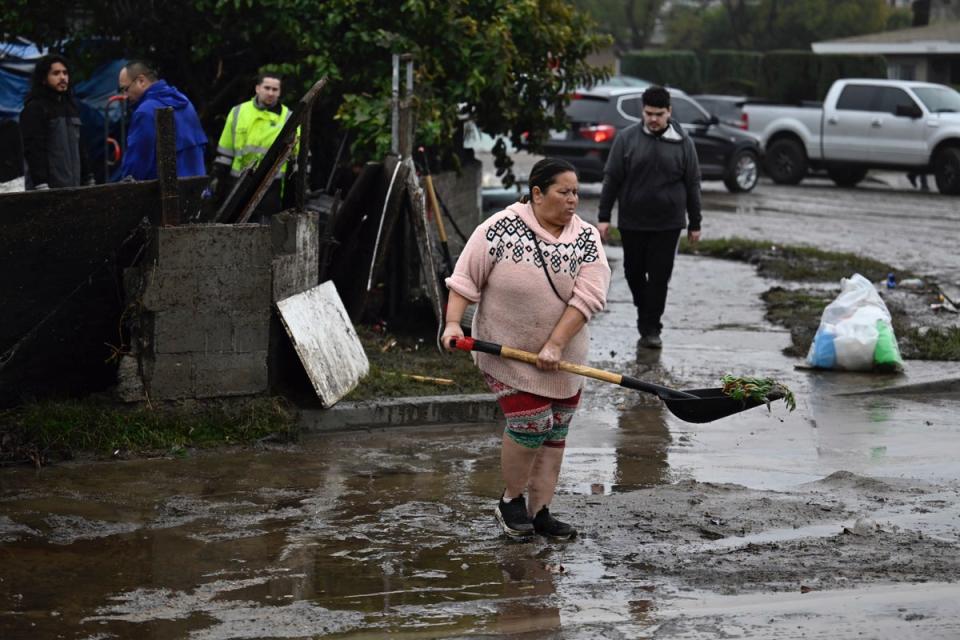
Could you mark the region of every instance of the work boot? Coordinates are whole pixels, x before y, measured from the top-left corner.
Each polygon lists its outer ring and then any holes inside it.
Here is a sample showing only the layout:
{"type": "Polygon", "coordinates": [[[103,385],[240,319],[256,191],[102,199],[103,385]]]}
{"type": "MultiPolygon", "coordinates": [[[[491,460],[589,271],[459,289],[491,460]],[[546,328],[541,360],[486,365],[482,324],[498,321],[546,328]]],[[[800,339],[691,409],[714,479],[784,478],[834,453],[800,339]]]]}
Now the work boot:
{"type": "Polygon", "coordinates": [[[509,501],[504,501],[502,497],[495,510],[496,517],[506,534],[513,537],[523,537],[532,535],[534,531],[534,527],[528,514],[524,497],[521,495],[509,501]]]}
{"type": "Polygon", "coordinates": [[[653,333],[641,335],[640,344],[641,346],[652,349],[661,349],[663,344],[659,334],[653,333]]]}
{"type": "Polygon", "coordinates": [[[575,529],[570,525],[554,518],[549,512],[549,510],[545,505],[536,515],[533,520],[533,529],[539,534],[557,540],[569,540],[576,537],[577,533],[575,529]]]}

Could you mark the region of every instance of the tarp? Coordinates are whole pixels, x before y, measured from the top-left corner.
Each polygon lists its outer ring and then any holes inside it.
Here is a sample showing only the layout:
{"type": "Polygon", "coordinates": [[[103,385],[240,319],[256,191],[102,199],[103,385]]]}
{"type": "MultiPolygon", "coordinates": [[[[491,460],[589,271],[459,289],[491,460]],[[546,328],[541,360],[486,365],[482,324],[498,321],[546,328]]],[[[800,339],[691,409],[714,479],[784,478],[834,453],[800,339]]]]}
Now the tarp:
{"type": "Polygon", "coordinates": [[[0,42],[0,69],[25,75],[29,75],[32,71],[35,62],[46,53],[47,49],[41,49],[26,41],[19,40],[12,42],[0,42]]]}
{"type": "Polygon", "coordinates": [[[12,118],[17,118],[22,107],[24,98],[29,88],[29,78],[12,73],[0,68],[0,121],[12,118]]]}

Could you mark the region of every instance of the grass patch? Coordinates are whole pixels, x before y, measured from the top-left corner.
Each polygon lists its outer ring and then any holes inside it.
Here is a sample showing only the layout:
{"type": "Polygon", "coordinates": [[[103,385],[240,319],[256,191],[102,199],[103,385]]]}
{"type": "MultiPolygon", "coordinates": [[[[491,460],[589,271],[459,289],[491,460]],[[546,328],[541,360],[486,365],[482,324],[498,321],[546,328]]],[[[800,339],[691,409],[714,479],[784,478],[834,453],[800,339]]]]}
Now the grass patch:
{"type": "Polygon", "coordinates": [[[903,336],[899,341],[902,353],[905,357],[939,361],[960,361],[960,327],[948,327],[946,328],[908,328],[904,333],[897,333],[898,339],[903,336]]]}
{"type": "MultiPolygon", "coordinates": [[[[755,265],[761,275],[789,282],[836,282],[857,272],[874,282],[886,279],[887,274],[896,271],[899,280],[918,277],[911,272],[894,269],[891,265],[852,253],[826,251],[810,247],[779,245],[768,241],[732,238],[700,241],[695,254],[747,262],[755,265]]],[[[930,319],[929,300],[938,290],[934,287],[899,296],[885,296],[900,350],[903,358],[943,361],[960,361],[960,328],[947,326],[929,326],[944,323],[944,317],[938,321],[930,319]]],[[[836,297],[836,292],[802,288],[792,289],[776,286],[761,295],[766,307],[766,317],[770,322],[789,328],[792,344],[784,350],[787,355],[805,357],[819,325],[823,309],[836,297]]],[[[683,237],[680,248],[681,253],[694,254],[683,237]]]]}
{"type": "Polygon", "coordinates": [[[344,399],[348,401],[372,400],[389,397],[478,393],[488,393],[489,389],[468,353],[441,354],[437,349],[434,335],[396,335],[376,331],[371,326],[357,326],[357,332],[370,362],[370,374],[344,399]],[[413,379],[411,375],[452,380],[452,385],[413,379]]]}
{"type": "Polygon", "coordinates": [[[767,310],[765,316],[768,321],[786,327],[790,332],[792,344],[783,351],[788,355],[798,357],[805,357],[818,327],[823,310],[835,296],[828,292],[795,289],[786,289],[782,287],[773,287],[761,295],[767,310]]]}
{"type": "MultiPolygon", "coordinates": [[[[756,265],[760,274],[766,277],[799,282],[839,282],[841,278],[857,273],[874,282],[885,279],[888,273],[896,271],[898,278],[903,279],[916,277],[911,273],[894,269],[891,265],[857,254],[845,252],[833,252],[805,246],[783,245],[761,240],[736,238],[704,240],[699,242],[695,254],[718,258],[742,261],[756,265]]],[[[680,244],[680,253],[694,254],[684,236],[680,244]]]]}
{"type": "Polygon", "coordinates": [[[118,405],[93,399],[46,401],[26,404],[0,413],[0,461],[17,463],[29,461],[38,466],[53,458],[68,459],[81,450],[109,456],[118,451],[136,454],[184,454],[188,448],[203,448],[227,444],[248,444],[266,439],[292,439],[296,433],[296,413],[284,400],[277,398],[260,398],[252,400],[200,404],[196,403],[158,408],[118,405]]]}
{"type": "MultiPolygon", "coordinates": [[[[767,308],[766,319],[789,329],[791,337],[791,345],[784,350],[788,356],[805,357],[814,338],[823,310],[834,298],[834,293],[817,290],[774,288],[765,292],[762,296],[767,308]]],[[[887,307],[891,314],[893,327],[902,358],[938,361],[960,361],[960,327],[948,327],[916,326],[916,321],[909,310],[898,303],[887,301],[887,307]]],[[[926,304],[920,293],[918,304],[926,304]]]]}

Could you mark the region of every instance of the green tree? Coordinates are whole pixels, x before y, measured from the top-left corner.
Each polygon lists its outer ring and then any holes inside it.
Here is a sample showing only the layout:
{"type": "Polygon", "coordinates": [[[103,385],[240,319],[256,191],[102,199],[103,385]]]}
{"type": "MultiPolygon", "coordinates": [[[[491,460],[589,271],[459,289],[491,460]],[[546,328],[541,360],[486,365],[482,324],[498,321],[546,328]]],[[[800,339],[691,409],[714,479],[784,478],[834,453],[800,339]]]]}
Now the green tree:
{"type": "Polygon", "coordinates": [[[573,4],[582,12],[591,16],[600,31],[612,37],[615,44],[619,50],[641,49],[647,46],[654,33],[659,18],[666,3],[665,0],[573,0],[573,4]]]}
{"type": "Polygon", "coordinates": [[[483,130],[519,141],[524,134],[534,146],[563,124],[562,112],[567,95],[577,87],[603,78],[603,70],[586,65],[585,58],[608,40],[594,31],[592,22],[563,0],[361,0],[178,0],[133,2],[110,0],[47,1],[8,0],[0,21],[0,32],[54,45],[69,39],[73,42],[107,42],[110,56],[143,57],[156,61],[165,77],[186,92],[195,103],[209,132],[215,135],[230,104],[250,96],[253,76],[264,67],[287,74],[285,92],[288,103],[321,74],[331,77],[315,121],[328,121],[333,117],[352,132],[354,158],[361,160],[380,158],[389,146],[391,53],[410,52],[416,57],[417,142],[449,151],[454,145],[461,116],[471,116],[483,130]]]}
{"type": "Polygon", "coordinates": [[[690,48],[692,43],[696,43],[699,50],[736,48],[741,50],[808,49],[812,42],[878,32],[901,26],[909,11],[891,9],[885,0],[724,0],[721,4],[696,12],[677,6],[666,19],[668,46],[690,48]]]}

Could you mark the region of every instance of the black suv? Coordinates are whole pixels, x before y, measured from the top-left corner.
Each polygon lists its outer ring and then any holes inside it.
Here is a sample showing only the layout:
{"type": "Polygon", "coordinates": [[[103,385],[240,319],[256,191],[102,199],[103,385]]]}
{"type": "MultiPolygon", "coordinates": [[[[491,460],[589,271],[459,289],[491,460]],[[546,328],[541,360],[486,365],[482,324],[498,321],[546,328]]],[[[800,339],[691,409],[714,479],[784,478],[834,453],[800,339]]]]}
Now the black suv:
{"type": "MultiPolygon", "coordinates": [[[[617,131],[642,121],[642,87],[601,87],[575,93],[566,111],[569,127],[564,131],[553,132],[541,149],[544,155],[562,158],[572,163],[577,168],[582,182],[598,182],[603,180],[603,169],[617,131]]],[[[684,92],[670,88],[673,121],[679,122],[695,143],[701,170],[701,178],[705,180],[722,180],[730,192],[746,192],[752,190],[758,182],[761,149],[756,138],[748,133],[721,123],[684,92]]]]}

